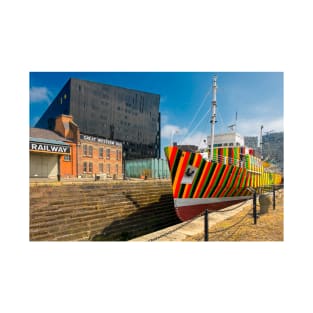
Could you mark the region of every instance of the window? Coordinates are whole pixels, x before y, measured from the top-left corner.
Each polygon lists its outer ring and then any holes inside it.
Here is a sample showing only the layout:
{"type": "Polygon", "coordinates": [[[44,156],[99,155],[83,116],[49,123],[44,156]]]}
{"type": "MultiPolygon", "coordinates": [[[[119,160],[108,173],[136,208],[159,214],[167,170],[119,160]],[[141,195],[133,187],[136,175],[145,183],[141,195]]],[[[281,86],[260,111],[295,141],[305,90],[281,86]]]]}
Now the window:
{"type": "Polygon", "coordinates": [[[99,172],[102,173],[103,173],[103,163],[99,163],[99,172]]]}
{"type": "Polygon", "coordinates": [[[117,164],[115,166],[115,172],[118,176],[118,168],[119,168],[117,164]]]}
{"type": "Polygon", "coordinates": [[[116,150],[116,160],[119,160],[119,150],[116,150]]]}
{"type": "Polygon", "coordinates": [[[83,165],[83,172],[86,173],[87,171],[87,162],[84,162],[83,165]]]}
{"type": "Polygon", "coordinates": [[[90,146],[88,148],[88,154],[91,158],[93,155],[93,148],[94,147],[90,146]]]}
{"type": "Polygon", "coordinates": [[[87,145],[83,145],[83,156],[87,156],[87,145]]]}
{"type": "Polygon", "coordinates": [[[71,157],[70,154],[66,154],[68,155],[64,155],[64,161],[71,161],[71,157]]]}
{"type": "Polygon", "coordinates": [[[91,172],[92,174],[93,170],[93,163],[91,162],[89,162],[89,172],[91,172]]]}
{"type": "Polygon", "coordinates": [[[110,149],[106,149],[106,159],[109,160],[110,160],[110,149]]]}
{"type": "Polygon", "coordinates": [[[110,174],[110,164],[107,164],[106,168],[107,166],[107,174],[110,174]]]}
{"type": "Polygon", "coordinates": [[[103,158],[103,148],[101,148],[103,147],[99,148],[99,158],[103,158]]]}

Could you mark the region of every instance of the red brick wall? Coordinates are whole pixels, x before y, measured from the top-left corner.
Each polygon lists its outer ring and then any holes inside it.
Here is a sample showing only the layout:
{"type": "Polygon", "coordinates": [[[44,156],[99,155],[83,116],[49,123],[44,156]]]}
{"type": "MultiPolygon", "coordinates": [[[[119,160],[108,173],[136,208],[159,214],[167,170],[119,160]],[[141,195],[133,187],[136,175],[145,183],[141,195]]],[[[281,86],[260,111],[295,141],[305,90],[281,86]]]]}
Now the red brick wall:
{"type": "Polygon", "coordinates": [[[122,178],[122,174],[123,170],[122,165],[122,147],[120,146],[106,144],[88,141],[86,140],[81,140],[79,145],[77,149],[78,157],[78,175],[92,175],[100,173],[104,173],[112,177],[113,177],[114,173],[118,178],[122,178]],[[99,154],[99,148],[103,148],[103,155],[102,158],[99,154]],[[87,167],[86,171],[84,171],[84,162],[86,162],[87,167]],[[110,150],[109,157],[108,159],[106,149],[110,150]],[[84,145],[87,152],[86,150],[84,154],[84,145]],[[90,163],[92,164],[92,168],[90,168],[90,163]],[[101,171],[101,163],[103,168],[101,171]],[[118,152],[118,159],[117,156],[117,150],[118,152]],[[92,148],[92,154],[90,149],[92,148]]]}
{"type": "Polygon", "coordinates": [[[61,177],[65,178],[68,177],[77,177],[77,155],[76,157],[77,150],[77,146],[75,143],[71,144],[73,143],[70,144],[71,148],[70,161],[66,161],[65,159],[65,155],[61,155],[59,160],[60,168],[60,173],[61,177]]]}
{"type": "Polygon", "coordinates": [[[115,174],[117,178],[122,178],[123,174],[122,151],[122,146],[112,144],[95,142],[88,140],[81,140],[79,128],[73,121],[72,115],[60,115],[56,120],[55,131],[64,137],[72,141],[71,146],[71,161],[65,161],[64,156],[60,156],[60,173],[61,177],[84,176],[94,176],[95,174],[104,173],[111,177],[115,174]],[[103,148],[103,156],[101,157],[99,153],[99,148],[103,148]],[[106,149],[110,149],[109,158],[107,155],[106,149]],[[86,146],[87,151],[84,154],[84,146],[86,146]],[[86,163],[86,168],[84,168],[84,163],[86,163]]]}
{"type": "Polygon", "coordinates": [[[59,162],[60,170],[60,174],[62,178],[71,177],[78,177],[77,170],[77,142],[80,134],[78,126],[73,122],[73,117],[70,115],[61,115],[56,118],[55,123],[55,127],[54,131],[58,133],[62,136],[74,142],[72,143],[69,142],[71,149],[70,160],[65,160],[66,156],[62,155],[61,154],[59,162]]]}

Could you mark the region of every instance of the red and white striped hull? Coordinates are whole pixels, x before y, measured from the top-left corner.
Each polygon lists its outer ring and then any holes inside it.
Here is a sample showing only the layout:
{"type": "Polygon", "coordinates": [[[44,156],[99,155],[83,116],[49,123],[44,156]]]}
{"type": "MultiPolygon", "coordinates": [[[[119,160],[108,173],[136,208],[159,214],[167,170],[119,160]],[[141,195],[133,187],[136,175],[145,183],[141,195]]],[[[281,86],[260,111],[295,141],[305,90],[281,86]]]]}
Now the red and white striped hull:
{"type": "Polygon", "coordinates": [[[244,196],[240,197],[236,197],[214,198],[198,198],[192,199],[188,198],[184,199],[174,199],[175,210],[177,215],[181,221],[186,221],[195,217],[201,214],[207,209],[210,211],[214,211],[219,210],[238,203],[243,202],[251,198],[251,196],[244,196]]]}

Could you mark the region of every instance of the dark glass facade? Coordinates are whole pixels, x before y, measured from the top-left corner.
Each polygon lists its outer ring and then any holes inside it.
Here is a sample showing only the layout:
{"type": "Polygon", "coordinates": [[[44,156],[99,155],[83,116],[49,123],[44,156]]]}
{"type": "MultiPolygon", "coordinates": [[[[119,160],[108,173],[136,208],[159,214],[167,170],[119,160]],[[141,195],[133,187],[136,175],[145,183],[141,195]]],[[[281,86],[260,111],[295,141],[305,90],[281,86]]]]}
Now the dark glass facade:
{"type": "Polygon", "coordinates": [[[87,81],[72,78],[66,84],[48,108],[36,125],[36,127],[49,129],[53,129],[55,117],[61,114],[70,114],[82,133],[101,137],[122,142],[127,159],[146,158],[160,158],[160,115],[159,110],[160,96],[156,94],[87,81]]]}

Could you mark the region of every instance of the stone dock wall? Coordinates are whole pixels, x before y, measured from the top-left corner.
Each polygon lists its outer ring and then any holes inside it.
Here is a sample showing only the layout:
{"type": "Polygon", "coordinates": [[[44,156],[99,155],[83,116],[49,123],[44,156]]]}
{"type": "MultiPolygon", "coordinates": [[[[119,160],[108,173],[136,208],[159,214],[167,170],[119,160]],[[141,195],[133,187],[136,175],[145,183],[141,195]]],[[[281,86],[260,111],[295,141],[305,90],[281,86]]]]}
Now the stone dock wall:
{"type": "Polygon", "coordinates": [[[30,184],[30,241],[84,241],[93,240],[116,241],[128,240],[175,224],[179,222],[174,211],[174,206],[170,183],[168,180],[146,181],[123,181],[101,182],[67,183],[41,184],[30,184]]]}

